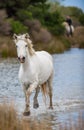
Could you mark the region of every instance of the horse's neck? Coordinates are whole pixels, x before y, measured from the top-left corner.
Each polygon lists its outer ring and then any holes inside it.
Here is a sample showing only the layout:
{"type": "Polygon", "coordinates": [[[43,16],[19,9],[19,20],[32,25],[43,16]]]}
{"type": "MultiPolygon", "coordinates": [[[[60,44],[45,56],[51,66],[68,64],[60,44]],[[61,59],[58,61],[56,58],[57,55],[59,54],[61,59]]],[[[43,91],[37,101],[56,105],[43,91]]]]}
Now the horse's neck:
{"type": "Polygon", "coordinates": [[[69,26],[67,22],[63,22],[63,24],[66,28],[67,27],[69,26]]]}

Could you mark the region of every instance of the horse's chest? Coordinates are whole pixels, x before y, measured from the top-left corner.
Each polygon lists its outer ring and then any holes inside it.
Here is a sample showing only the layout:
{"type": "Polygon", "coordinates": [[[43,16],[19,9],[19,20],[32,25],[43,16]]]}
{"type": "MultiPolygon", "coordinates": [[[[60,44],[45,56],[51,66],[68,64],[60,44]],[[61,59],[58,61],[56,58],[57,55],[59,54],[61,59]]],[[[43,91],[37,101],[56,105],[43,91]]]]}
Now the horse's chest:
{"type": "Polygon", "coordinates": [[[27,72],[21,72],[20,70],[19,75],[19,80],[23,83],[29,84],[34,82],[35,76],[33,74],[26,71],[27,72]]]}

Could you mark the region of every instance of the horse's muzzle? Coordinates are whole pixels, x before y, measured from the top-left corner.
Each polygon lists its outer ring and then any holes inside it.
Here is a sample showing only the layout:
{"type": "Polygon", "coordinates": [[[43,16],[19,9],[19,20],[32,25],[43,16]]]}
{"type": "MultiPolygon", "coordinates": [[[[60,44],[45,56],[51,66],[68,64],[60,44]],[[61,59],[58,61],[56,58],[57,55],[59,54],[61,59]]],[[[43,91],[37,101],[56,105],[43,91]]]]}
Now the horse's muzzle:
{"type": "Polygon", "coordinates": [[[18,60],[22,63],[26,62],[25,61],[25,57],[18,57],[18,60]]]}

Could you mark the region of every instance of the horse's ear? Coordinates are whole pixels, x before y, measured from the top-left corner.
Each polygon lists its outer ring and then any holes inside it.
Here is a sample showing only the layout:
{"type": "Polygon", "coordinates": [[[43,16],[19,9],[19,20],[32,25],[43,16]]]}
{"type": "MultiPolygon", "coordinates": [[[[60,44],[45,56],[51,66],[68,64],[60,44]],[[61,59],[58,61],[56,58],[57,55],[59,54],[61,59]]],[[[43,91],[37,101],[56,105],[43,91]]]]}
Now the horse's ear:
{"type": "Polygon", "coordinates": [[[15,33],[13,36],[14,41],[15,40],[17,40],[17,35],[15,33]]]}
{"type": "Polygon", "coordinates": [[[29,39],[30,37],[28,33],[26,33],[25,36],[26,39],[29,39]]]}

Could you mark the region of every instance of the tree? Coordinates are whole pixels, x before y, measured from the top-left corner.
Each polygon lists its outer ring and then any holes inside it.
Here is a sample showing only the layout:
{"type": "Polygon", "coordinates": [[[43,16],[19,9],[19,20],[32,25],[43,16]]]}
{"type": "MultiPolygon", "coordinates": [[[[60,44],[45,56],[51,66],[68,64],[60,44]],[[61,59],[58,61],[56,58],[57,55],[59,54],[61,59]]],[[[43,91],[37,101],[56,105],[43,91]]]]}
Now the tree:
{"type": "Polygon", "coordinates": [[[55,35],[59,35],[64,33],[64,27],[62,26],[63,18],[61,15],[61,13],[57,11],[56,11],[52,13],[47,12],[49,13],[46,15],[44,21],[45,19],[45,23],[44,23],[46,27],[47,25],[47,27],[50,31],[51,33],[55,35]]]}
{"type": "Polygon", "coordinates": [[[15,15],[16,15],[17,10],[22,9],[26,9],[31,5],[35,5],[42,4],[44,9],[44,4],[45,4],[47,0],[0,0],[0,8],[6,8],[7,12],[9,17],[15,15]]]}
{"type": "Polygon", "coordinates": [[[16,15],[17,10],[22,9],[26,9],[28,7],[29,3],[31,0],[1,0],[0,7],[1,8],[6,8],[6,10],[8,14],[9,18],[10,17],[14,15],[16,15]]]}
{"type": "Polygon", "coordinates": [[[79,17],[83,14],[83,13],[82,9],[81,9],[77,7],[69,7],[71,11],[72,15],[72,16],[79,17]]]}

